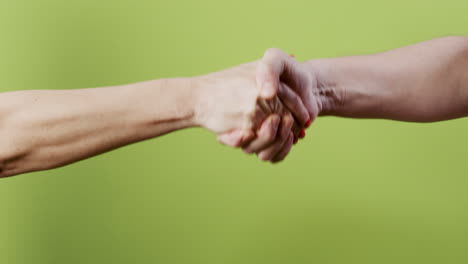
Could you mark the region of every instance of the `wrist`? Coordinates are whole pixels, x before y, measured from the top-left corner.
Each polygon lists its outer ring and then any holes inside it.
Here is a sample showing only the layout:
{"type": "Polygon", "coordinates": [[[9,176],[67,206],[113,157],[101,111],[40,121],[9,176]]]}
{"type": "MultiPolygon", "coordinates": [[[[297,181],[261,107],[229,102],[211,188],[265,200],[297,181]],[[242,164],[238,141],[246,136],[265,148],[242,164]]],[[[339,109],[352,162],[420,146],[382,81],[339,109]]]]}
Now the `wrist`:
{"type": "Polygon", "coordinates": [[[186,128],[190,127],[199,126],[196,117],[196,110],[198,103],[198,96],[197,96],[199,87],[197,82],[197,78],[191,77],[186,77],[182,78],[178,78],[168,79],[164,80],[166,88],[165,90],[169,92],[170,91],[174,93],[174,120],[178,122],[182,128],[186,128]]]}
{"type": "Polygon", "coordinates": [[[194,126],[206,128],[205,120],[208,113],[207,108],[207,103],[206,98],[210,96],[208,84],[206,78],[203,76],[190,77],[191,95],[192,103],[191,108],[193,114],[191,120],[194,126]]]}
{"type": "Polygon", "coordinates": [[[323,107],[320,115],[329,115],[346,117],[369,118],[380,115],[383,107],[383,102],[395,101],[396,94],[390,94],[386,88],[392,80],[386,76],[386,74],[376,67],[377,64],[373,56],[356,56],[349,57],[313,60],[305,63],[307,69],[313,76],[316,81],[314,94],[318,94],[318,97],[323,107]]]}
{"type": "Polygon", "coordinates": [[[318,59],[305,62],[303,64],[307,71],[310,75],[312,80],[312,86],[311,84],[312,93],[316,98],[319,109],[319,116],[338,115],[345,108],[346,102],[346,85],[340,82],[336,76],[335,70],[330,60],[328,59],[318,59]]]}
{"type": "Polygon", "coordinates": [[[151,127],[162,127],[171,131],[195,126],[197,125],[194,118],[195,104],[193,97],[194,91],[192,83],[192,78],[168,78],[137,83],[123,86],[125,92],[123,95],[125,102],[130,105],[128,112],[134,113],[135,119],[140,120],[140,123],[147,124],[151,127]]]}

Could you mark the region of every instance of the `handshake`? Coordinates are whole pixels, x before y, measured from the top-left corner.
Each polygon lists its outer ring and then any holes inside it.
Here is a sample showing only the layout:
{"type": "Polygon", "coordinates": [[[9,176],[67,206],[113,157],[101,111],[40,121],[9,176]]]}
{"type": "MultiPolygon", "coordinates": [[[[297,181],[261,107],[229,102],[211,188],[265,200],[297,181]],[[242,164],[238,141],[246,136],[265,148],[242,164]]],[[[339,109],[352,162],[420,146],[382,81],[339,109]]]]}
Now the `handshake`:
{"type": "Polygon", "coordinates": [[[320,115],[331,115],[355,118],[377,118],[416,122],[432,122],[468,116],[468,37],[446,37],[378,54],[327,59],[312,60],[302,63],[278,49],[268,49],[262,59],[225,70],[197,77],[166,79],[109,87],[68,90],[35,90],[0,93],[0,131],[4,140],[0,142],[0,178],[28,172],[59,167],[133,143],[189,127],[200,126],[214,132],[221,143],[234,147],[242,148],[246,153],[256,153],[261,160],[276,162],[283,160],[291,150],[292,145],[305,136],[305,130],[320,115]]]}
{"type": "Polygon", "coordinates": [[[194,108],[194,118],[197,125],[204,127],[216,133],[219,141],[225,145],[242,148],[246,153],[256,153],[261,160],[268,161],[275,163],[284,159],[290,151],[293,144],[305,137],[305,131],[320,114],[329,112],[343,100],[342,93],[331,87],[326,87],[318,79],[318,73],[311,71],[312,67],[299,63],[291,56],[278,49],[268,49],[260,60],[192,79],[197,103],[194,108]]]}

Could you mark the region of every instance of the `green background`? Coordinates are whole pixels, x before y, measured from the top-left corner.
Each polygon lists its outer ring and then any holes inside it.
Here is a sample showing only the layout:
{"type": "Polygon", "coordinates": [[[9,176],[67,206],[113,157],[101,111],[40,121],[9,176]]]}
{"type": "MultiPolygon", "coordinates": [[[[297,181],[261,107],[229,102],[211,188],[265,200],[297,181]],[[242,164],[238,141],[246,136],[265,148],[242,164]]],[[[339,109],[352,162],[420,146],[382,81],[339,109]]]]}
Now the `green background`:
{"type": "MultiPolygon", "coordinates": [[[[468,119],[463,119],[432,124],[415,124],[390,121],[320,118],[282,164],[272,166],[242,152],[219,145],[211,133],[198,129],[190,129],[127,147],[63,168],[0,180],[0,264],[111,263],[243,263],[468,263],[468,119]]],[[[446,35],[468,35],[468,0],[426,1],[324,0],[316,1],[214,1],[152,1],[82,0],[78,1],[0,0],[0,91],[35,89],[67,89],[128,83],[156,78],[198,75],[260,58],[268,47],[278,47],[295,54],[299,60],[377,52],[446,35]]]]}

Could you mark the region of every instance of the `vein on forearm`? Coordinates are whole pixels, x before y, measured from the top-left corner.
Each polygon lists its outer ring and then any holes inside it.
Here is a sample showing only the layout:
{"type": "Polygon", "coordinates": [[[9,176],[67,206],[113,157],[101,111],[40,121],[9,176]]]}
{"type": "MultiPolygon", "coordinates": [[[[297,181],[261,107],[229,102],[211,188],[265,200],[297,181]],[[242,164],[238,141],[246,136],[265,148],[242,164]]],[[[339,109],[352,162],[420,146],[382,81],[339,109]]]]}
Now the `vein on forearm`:
{"type": "Polygon", "coordinates": [[[161,135],[170,131],[190,126],[192,111],[189,100],[190,88],[183,80],[174,80],[169,83],[160,81],[152,81],[120,86],[71,90],[44,90],[22,91],[0,94],[0,101],[4,102],[0,108],[0,170],[0,176],[8,176],[24,172],[47,169],[61,166],[99,154],[125,145],[161,135]]]}
{"type": "Polygon", "coordinates": [[[328,59],[322,59],[308,62],[309,68],[313,71],[317,71],[318,80],[326,84],[333,84],[343,95],[343,103],[341,107],[335,108],[332,114],[340,116],[364,118],[381,118],[419,122],[430,122],[467,116],[468,58],[468,42],[466,37],[446,37],[393,50],[379,54],[328,59]]]}

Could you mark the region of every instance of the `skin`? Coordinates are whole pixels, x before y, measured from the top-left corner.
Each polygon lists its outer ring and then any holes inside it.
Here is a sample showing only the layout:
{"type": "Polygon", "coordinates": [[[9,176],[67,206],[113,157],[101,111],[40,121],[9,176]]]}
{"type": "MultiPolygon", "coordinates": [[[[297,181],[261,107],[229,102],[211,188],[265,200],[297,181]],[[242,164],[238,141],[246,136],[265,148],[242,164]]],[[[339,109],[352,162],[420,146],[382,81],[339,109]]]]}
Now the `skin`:
{"type": "MultiPolygon", "coordinates": [[[[266,51],[264,56],[257,68],[257,82],[261,89],[262,94],[264,98],[270,98],[276,95],[292,113],[299,125],[299,131],[293,127],[294,135],[300,138],[305,138],[305,131],[303,127],[308,127],[317,117],[321,112],[329,112],[339,100],[339,95],[336,94],[327,87],[322,87],[313,72],[302,64],[298,62],[291,56],[278,49],[273,48],[266,51]]],[[[263,141],[269,142],[265,138],[271,141],[271,133],[268,135],[262,134],[262,129],[256,132],[257,137],[252,140],[235,140],[236,145],[225,143],[235,147],[240,146],[247,153],[256,153],[259,158],[265,161],[278,162],[285,158],[283,157],[280,159],[273,154],[276,148],[267,144],[263,144],[263,141]]],[[[275,128],[268,128],[268,126],[273,126],[276,124],[264,124],[260,127],[265,131],[275,131],[275,128]]]]}
{"type": "Polygon", "coordinates": [[[180,129],[200,126],[217,133],[219,141],[230,146],[239,147],[248,153],[256,153],[260,159],[275,162],[282,161],[289,152],[294,141],[305,134],[303,129],[321,115],[331,115],[356,118],[378,118],[417,122],[432,122],[468,116],[468,37],[446,37],[378,54],[328,59],[320,59],[299,63],[279,49],[269,49],[261,60],[200,77],[157,80],[113,87],[71,90],[41,90],[0,93],[0,178],[33,171],[55,168],[93,156],[125,145],[155,137],[180,129]]]}
{"type": "MultiPolygon", "coordinates": [[[[276,95],[261,96],[256,79],[256,69],[260,61],[256,61],[202,76],[186,78],[163,79],[119,86],[69,90],[39,90],[8,92],[0,94],[0,172],[0,177],[6,177],[34,171],[45,170],[59,167],[118,148],[125,145],[152,138],[177,130],[192,127],[203,127],[217,134],[220,141],[235,146],[240,146],[240,142],[256,142],[256,148],[267,148],[272,158],[282,160],[290,150],[295,134],[299,133],[299,125],[276,95]],[[252,139],[256,136],[256,131],[260,131],[257,136],[262,138],[261,142],[252,139]]],[[[300,102],[292,108],[293,112],[306,113],[305,106],[300,102]]],[[[303,115],[302,124],[307,117],[303,115]]]]}
{"type": "MultiPolygon", "coordinates": [[[[308,108],[311,120],[315,120],[318,115],[323,116],[329,115],[356,118],[377,118],[413,122],[433,122],[464,117],[468,116],[468,37],[445,37],[377,54],[327,59],[310,60],[303,63],[288,63],[293,70],[288,70],[289,74],[286,81],[308,108]],[[317,107],[311,108],[315,103],[317,107]]],[[[266,60],[268,70],[284,67],[285,62],[292,59],[287,54],[276,49],[271,49],[273,59],[266,60]]],[[[260,83],[277,78],[276,72],[271,72],[258,77],[260,83]]],[[[270,90],[270,94],[275,94],[279,85],[274,85],[270,90]]],[[[254,150],[261,157],[265,157],[262,150],[254,150]]],[[[270,160],[271,156],[267,156],[265,160],[270,160]]]]}
{"type": "Polygon", "coordinates": [[[303,64],[309,72],[314,73],[320,85],[334,91],[338,96],[334,106],[321,113],[324,115],[331,115],[358,118],[378,118],[414,122],[433,122],[464,117],[468,116],[468,37],[445,37],[378,54],[372,55],[310,61],[303,64]]]}
{"type": "Polygon", "coordinates": [[[434,122],[464,117],[468,116],[468,37],[445,37],[378,54],[372,55],[333,59],[317,60],[304,63],[305,67],[311,72],[315,72],[322,86],[337,90],[340,95],[335,106],[322,114],[358,118],[379,118],[413,122],[434,122]]]}

